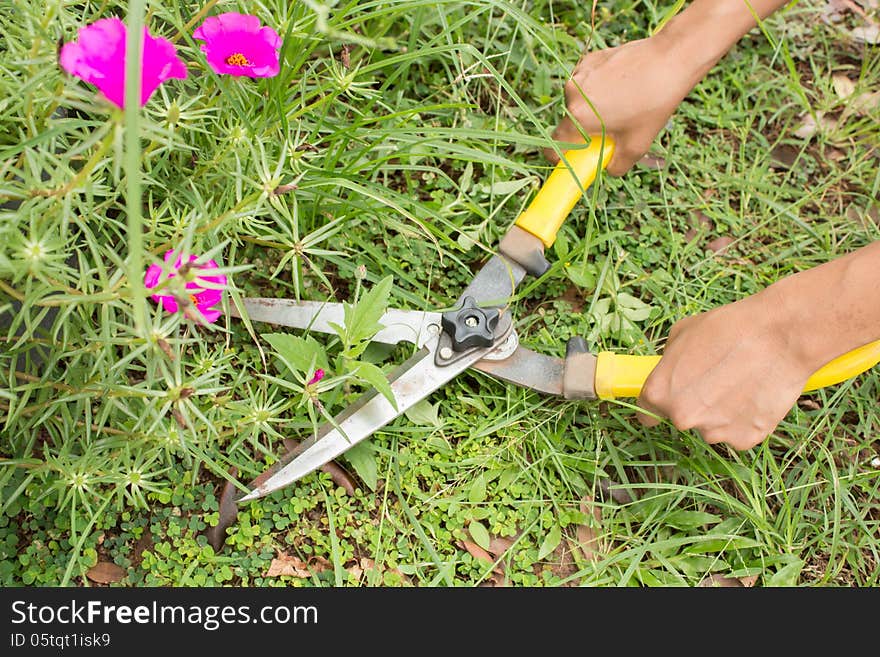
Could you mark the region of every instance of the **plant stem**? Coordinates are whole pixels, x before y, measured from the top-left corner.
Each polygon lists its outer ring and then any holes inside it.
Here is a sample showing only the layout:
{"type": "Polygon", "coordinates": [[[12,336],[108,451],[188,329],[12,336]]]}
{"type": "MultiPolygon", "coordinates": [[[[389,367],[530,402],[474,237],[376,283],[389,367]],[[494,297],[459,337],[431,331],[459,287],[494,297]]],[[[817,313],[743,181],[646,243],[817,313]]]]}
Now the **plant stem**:
{"type": "Polygon", "coordinates": [[[145,336],[146,316],[146,292],[141,278],[143,267],[143,223],[141,207],[140,150],[140,115],[141,79],[145,4],[145,0],[132,0],[129,4],[127,25],[124,124],[124,168],[126,180],[126,203],[128,246],[128,278],[131,291],[136,335],[145,336]]]}

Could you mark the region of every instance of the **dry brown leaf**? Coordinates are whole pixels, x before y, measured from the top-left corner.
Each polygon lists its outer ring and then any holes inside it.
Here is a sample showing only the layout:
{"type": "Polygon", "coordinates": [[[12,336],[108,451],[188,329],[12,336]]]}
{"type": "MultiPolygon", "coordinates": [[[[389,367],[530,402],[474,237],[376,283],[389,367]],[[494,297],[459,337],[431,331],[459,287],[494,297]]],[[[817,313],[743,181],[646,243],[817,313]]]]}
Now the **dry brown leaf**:
{"type": "Polygon", "coordinates": [[[710,588],[727,587],[744,587],[743,583],[737,578],[728,577],[717,574],[713,574],[700,581],[698,587],[710,588]]]}
{"type": "Polygon", "coordinates": [[[496,558],[502,556],[509,548],[513,546],[515,542],[515,538],[501,537],[491,537],[488,549],[488,552],[495,556],[496,558]]]}
{"type": "Polygon", "coordinates": [[[706,233],[708,233],[714,230],[714,222],[710,219],[703,212],[695,211],[690,214],[688,221],[689,228],[684,235],[686,241],[690,242],[701,230],[706,233]]]}
{"type": "Polygon", "coordinates": [[[639,163],[646,168],[654,170],[663,170],[666,166],[666,160],[661,156],[656,155],[649,152],[644,155],[639,161],[639,163]]]}
{"type": "Polygon", "coordinates": [[[706,248],[716,253],[722,252],[730,246],[735,240],[728,236],[722,236],[710,241],[706,246],[706,248]]]}
{"type": "Polygon", "coordinates": [[[598,481],[599,487],[598,491],[602,501],[612,500],[619,504],[630,504],[634,501],[632,495],[617,482],[613,480],[603,478],[598,481]]]}
{"type": "Polygon", "coordinates": [[[566,535],[547,560],[549,570],[555,575],[561,579],[568,580],[565,586],[578,586],[577,582],[573,577],[580,569],[574,555],[575,551],[580,551],[574,540],[566,535]]]}
{"type": "Polygon", "coordinates": [[[738,578],[743,587],[753,587],[759,578],[758,574],[752,576],[742,577],[738,578]]]}
{"type": "Polygon", "coordinates": [[[588,561],[596,561],[600,560],[602,556],[602,552],[600,544],[601,520],[601,508],[597,505],[592,497],[588,495],[583,497],[580,503],[580,511],[589,517],[590,515],[595,520],[595,524],[591,525],[586,523],[578,525],[576,533],[577,537],[577,545],[583,556],[588,561]]]}
{"type": "Polygon", "coordinates": [[[816,113],[815,117],[809,113],[804,114],[801,118],[801,125],[795,130],[793,134],[802,139],[808,139],[819,132],[827,133],[833,131],[837,126],[836,120],[830,117],[826,117],[822,111],[816,113]]]}
{"type": "MultiPolygon", "coordinates": [[[[220,497],[219,505],[218,524],[207,529],[206,534],[209,543],[213,548],[215,552],[219,552],[225,541],[228,527],[235,523],[237,519],[238,508],[236,498],[237,500],[238,489],[231,481],[227,480],[220,497]]],[[[236,478],[238,473],[237,467],[232,466],[228,472],[232,478],[236,478]]]]}
{"type": "Polygon", "coordinates": [[[265,575],[267,577],[290,576],[306,579],[312,577],[313,572],[320,572],[324,569],[310,569],[309,564],[295,556],[292,556],[282,552],[279,552],[277,557],[273,559],[268,570],[265,575]]]}
{"type": "Polygon", "coordinates": [[[880,43],[880,24],[876,23],[870,23],[870,24],[853,28],[850,32],[851,35],[856,42],[874,45],[880,43]]]}
{"type": "Polygon", "coordinates": [[[797,400],[798,407],[807,410],[818,410],[821,408],[821,404],[817,401],[808,397],[804,397],[797,400]]]}
{"type": "Polygon", "coordinates": [[[832,85],[838,98],[842,100],[848,98],[854,93],[856,85],[854,81],[844,74],[840,73],[832,75],[832,85]]]}
{"type": "Polygon", "coordinates": [[[852,221],[862,223],[866,228],[868,222],[872,221],[878,226],[880,226],[880,205],[873,205],[864,210],[854,205],[849,205],[844,213],[846,218],[852,221]]]}
{"type": "Polygon", "coordinates": [[[822,13],[823,20],[827,23],[830,22],[838,22],[843,20],[843,15],[850,11],[863,17],[867,16],[861,6],[852,0],[829,0],[823,8],[822,13]]]}
{"type": "Polygon", "coordinates": [[[854,97],[851,101],[849,106],[852,112],[861,115],[867,114],[880,107],[880,91],[870,93],[866,92],[854,97]]]}
{"type": "MultiPolygon", "coordinates": [[[[148,550],[152,549],[154,542],[152,534],[147,528],[142,534],[133,547],[131,559],[133,568],[140,565],[143,559],[143,553],[148,550]]],[[[147,526],[148,528],[150,523],[149,522],[147,526]]]]}
{"type": "Polygon", "coordinates": [[[101,561],[87,571],[86,577],[92,581],[101,584],[108,584],[121,581],[126,576],[126,571],[115,563],[107,561],[101,561]]]}
{"type": "Polygon", "coordinates": [[[491,555],[485,550],[473,542],[466,540],[459,541],[459,545],[469,553],[476,559],[483,561],[490,564],[494,564],[495,561],[491,555]]]}
{"type": "Polygon", "coordinates": [[[777,169],[790,169],[795,163],[800,153],[800,150],[790,145],[784,144],[777,144],[770,152],[770,167],[777,169]]]}
{"type": "MultiPolygon", "coordinates": [[[[329,474],[334,483],[344,489],[348,495],[354,496],[356,487],[354,481],[345,469],[340,466],[334,461],[330,461],[319,468],[325,473],[329,474]]],[[[292,439],[284,439],[283,443],[288,452],[292,452],[299,446],[299,441],[292,439]]]]}

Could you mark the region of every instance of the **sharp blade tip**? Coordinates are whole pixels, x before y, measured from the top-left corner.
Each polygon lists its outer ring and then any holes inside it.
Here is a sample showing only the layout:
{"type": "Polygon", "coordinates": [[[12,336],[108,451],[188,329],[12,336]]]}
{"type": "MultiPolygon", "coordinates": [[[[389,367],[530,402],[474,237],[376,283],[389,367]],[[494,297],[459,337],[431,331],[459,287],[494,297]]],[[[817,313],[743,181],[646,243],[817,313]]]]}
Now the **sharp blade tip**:
{"type": "Polygon", "coordinates": [[[260,498],[264,496],[269,491],[266,491],[261,488],[257,488],[244,496],[238,499],[237,503],[249,502],[260,498]]]}

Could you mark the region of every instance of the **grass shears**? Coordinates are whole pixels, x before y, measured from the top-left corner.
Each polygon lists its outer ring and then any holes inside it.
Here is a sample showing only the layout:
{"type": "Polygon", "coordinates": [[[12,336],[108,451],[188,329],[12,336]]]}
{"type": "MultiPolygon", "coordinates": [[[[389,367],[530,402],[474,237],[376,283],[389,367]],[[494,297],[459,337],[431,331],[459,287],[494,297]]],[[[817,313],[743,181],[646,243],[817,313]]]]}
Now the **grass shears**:
{"type": "MultiPolygon", "coordinates": [[[[569,339],[564,359],[541,354],[519,344],[515,320],[509,308],[517,286],[528,275],[539,277],[550,268],[544,251],[554,243],[559,229],[579,199],[612,158],[615,142],[608,136],[593,136],[585,146],[567,150],[532,200],[498,244],[497,253],[491,256],[461,293],[454,307],[442,313],[389,308],[380,321],[383,327],[372,341],[388,344],[412,342],[418,350],[387,377],[395,404],[376,390],[369,391],[250,483],[250,492],[237,501],[254,500],[297,481],[345,452],[468,369],[475,369],[498,378],[546,394],[572,400],[606,400],[638,396],[646,379],[662,356],[630,355],[604,351],[594,355],[581,337],[569,339]]],[[[343,304],[268,298],[244,298],[241,305],[251,320],[330,334],[345,321],[343,304]]],[[[831,385],[862,373],[880,362],[880,340],[853,350],[822,367],[808,380],[804,392],[831,385]]]]}

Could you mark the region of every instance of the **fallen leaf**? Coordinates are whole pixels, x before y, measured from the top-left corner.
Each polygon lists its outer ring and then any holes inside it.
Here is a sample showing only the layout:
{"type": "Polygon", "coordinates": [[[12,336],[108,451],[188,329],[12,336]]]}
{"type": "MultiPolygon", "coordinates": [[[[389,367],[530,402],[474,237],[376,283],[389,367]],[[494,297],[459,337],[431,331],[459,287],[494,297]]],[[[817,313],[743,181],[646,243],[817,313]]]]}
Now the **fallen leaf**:
{"type": "Polygon", "coordinates": [[[714,222],[702,212],[696,211],[690,214],[688,220],[689,229],[686,232],[684,236],[686,241],[690,242],[701,230],[708,233],[714,230],[714,222]]]}
{"type": "Polygon", "coordinates": [[[822,17],[824,22],[829,23],[834,23],[839,22],[844,19],[844,15],[850,11],[864,17],[865,13],[861,7],[852,0],[829,0],[822,9],[822,17]]]}
{"type": "Polygon", "coordinates": [[[832,77],[832,85],[838,98],[842,100],[851,96],[855,90],[855,82],[844,74],[834,74],[832,77]]]}
{"type": "Polygon", "coordinates": [[[478,545],[470,541],[462,540],[457,542],[459,547],[466,550],[472,557],[478,560],[489,564],[493,564],[492,572],[484,583],[479,586],[507,587],[509,583],[507,579],[503,563],[496,563],[494,558],[488,552],[478,545]]]}
{"type": "Polygon", "coordinates": [[[873,205],[865,209],[858,208],[854,205],[850,205],[845,212],[845,217],[850,220],[861,224],[866,227],[868,222],[872,221],[878,226],[880,226],[880,205],[873,205]]]}
{"type": "Polygon", "coordinates": [[[860,26],[853,28],[850,32],[851,35],[856,42],[874,45],[880,43],[880,24],[873,23],[868,25],[860,26]]]}
{"type": "Polygon", "coordinates": [[[779,144],[770,151],[770,167],[777,169],[791,169],[794,164],[797,160],[801,150],[790,145],[784,144],[779,144]]]}
{"type": "Polygon", "coordinates": [[[865,92],[854,97],[850,102],[851,111],[855,112],[856,114],[863,115],[867,114],[880,107],[880,90],[872,93],[865,92]]]}
{"type": "MultiPolygon", "coordinates": [[[[333,482],[338,486],[343,488],[349,496],[354,496],[356,487],[352,478],[345,469],[340,466],[333,460],[320,467],[321,471],[329,474],[333,482]]],[[[299,441],[292,439],[284,439],[283,444],[289,453],[294,451],[299,445],[299,441]]]]}
{"type": "Polygon", "coordinates": [[[489,553],[477,544],[467,540],[461,540],[460,545],[474,558],[493,565],[495,561],[489,553]]]}
{"type": "Polygon", "coordinates": [[[119,582],[125,577],[126,572],[123,568],[112,562],[106,561],[100,561],[86,573],[86,577],[92,581],[101,584],[107,584],[119,582]]]}
{"type": "Polygon", "coordinates": [[[277,557],[273,559],[268,570],[265,574],[266,577],[291,576],[304,579],[312,578],[313,573],[321,572],[327,569],[322,567],[310,568],[309,564],[295,556],[280,552],[277,557]]]}
{"type": "Polygon", "coordinates": [[[568,580],[563,586],[578,586],[577,580],[572,576],[580,570],[580,568],[574,556],[574,552],[579,549],[574,543],[572,539],[566,536],[566,540],[560,542],[547,560],[549,564],[549,570],[555,575],[561,579],[568,580]]]}
{"type": "Polygon", "coordinates": [[[753,587],[759,578],[758,574],[750,576],[742,577],[738,578],[743,587],[753,587]]]}
{"type": "Polygon", "coordinates": [[[502,556],[508,549],[514,545],[516,539],[504,537],[491,537],[488,548],[488,552],[495,556],[496,558],[502,556]]]}
{"type": "Polygon", "coordinates": [[[578,525],[576,533],[577,539],[577,546],[587,561],[597,561],[601,559],[601,550],[599,537],[601,528],[601,508],[597,505],[592,497],[588,495],[583,497],[580,503],[580,511],[589,517],[590,515],[595,521],[595,526],[587,523],[578,525]]]}
{"type": "MultiPolygon", "coordinates": [[[[215,552],[219,552],[225,541],[227,534],[227,529],[236,522],[238,511],[237,501],[238,489],[231,481],[227,480],[220,497],[219,505],[218,524],[208,528],[205,535],[209,543],[215,552]]],[[[238,473],[237,467],[232,466],[228,472],[232,478],[236,478],[238,473]]]]}
{"type": "Polygon", "coordinates": [[[639,161],[639,163],[646,168],[654,170],[663,170],[666,166],[666,160],[661,156],[656,155],[649,152],[644,155],[639,161]]]}
{"type": "Polygon", "coordinates": [[[728,577],[717,574],[713,574],[705,578],[699,582],[698,587],[710,588],[727,587],[744,587],[743,583],[737,578],[728,577]]]}
{"type": "Polygon", "coordinates": [[[629,504],[633,502],[632,495],[617,482],[610,479],[603,478],[598,480],[600,497],[603,502],[610,499],[619,504],[629,504]]]}
{"type": "Polygon", "coordinates": [[[837,128],[837,122],[832,118],[825,116],[824,112],[819,111],[815,116],[809,113],[804,114],[801,118],[801,125],[795,130],[793,134],[802,139],[809,139],[818,132],[828,133],[837,128]]]}
{"type": "Polygon", "coordinates": [[[841,160],[845,158],[846,154],[842,151],[838,149],[831,147],[826,147],[823,152],[824,157],[829,160],[836,162],[841,160]]]}
{"type": "Polygon", "coordinates": [[[706,246],[706,248],[716,253],[722,252],[730,246],[735,240],[728,236],[722,236],[710,241],[706,246]]]}
{"type": "Polygon", "coordinates": [[[799,407],[805,410],[818,410],[822,407],[816,400],[809,398],[800,398],[797,402],[799,407]]]}
{"type": "MultiPolygon", "coordinates": [[[[152,534],[147,528],[142,534],[133,547],[131,559],[133,568],[140,565],[143,559],[143,553],[153,547],[154,543],[152,534]]],[[[148,528],[151,523],[147,523],[148,528]]]]}

